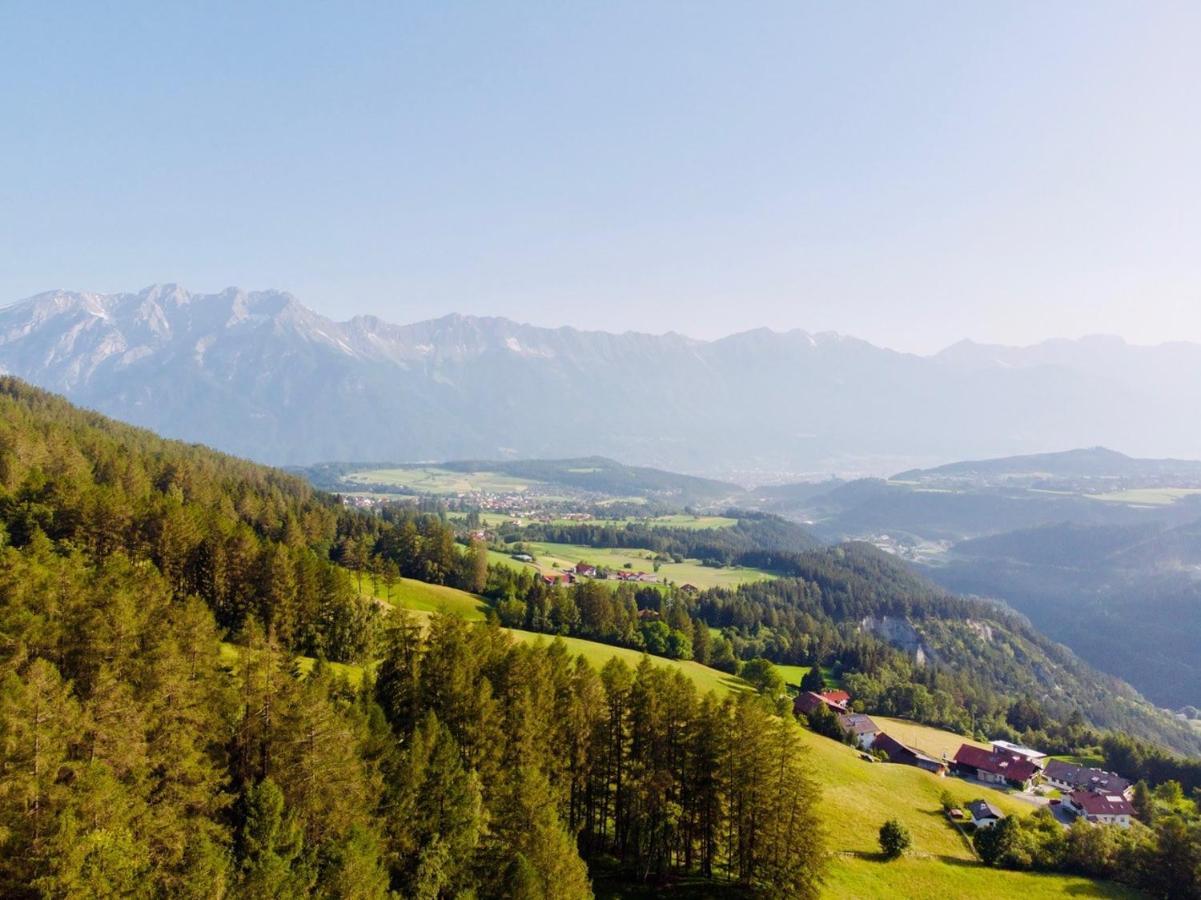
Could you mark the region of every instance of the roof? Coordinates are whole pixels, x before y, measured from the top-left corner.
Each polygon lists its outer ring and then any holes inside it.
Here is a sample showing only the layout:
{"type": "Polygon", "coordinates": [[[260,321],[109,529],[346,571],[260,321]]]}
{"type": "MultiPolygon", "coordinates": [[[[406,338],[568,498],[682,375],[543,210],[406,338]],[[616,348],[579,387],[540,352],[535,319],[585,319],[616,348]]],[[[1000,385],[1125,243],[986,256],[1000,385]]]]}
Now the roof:
{"type": "Polygon", "coordinates": [[[1134,815],[1133,805],[1118,793],[1103,794],[1081,789],[1070,794],[1072,805],[1082,810],[1086,815],[1093,816],[1101,815],[1120,816],[1130,816],[1134,815]]]}
{"type": "Polygon", "coordinates": [[[879,733],[881,730],[868,715],[858,713],[839,715],[839,722],[844,730],[858,735],[879,733]]]}
{"type": "Polygon", "coordinates": [[[890,761],[912,764],[924,763],[941,767],[946,765],[941,761],[908,747],[885,733],[881,732],[875,738],[872,744],[872,749],[884,752],[890,761]]]}
{"type": "Polygon", "coordinates": [[[1130,781],[1115,774],[1095,768],[1084,767],[1053,759],[1047,763],[1044,773],[1047,777],[1059,782],[1071,785],[1080,789],[1087,789],[1096,792],[1122,794],[1131,786],[1130,781]]]}
{"type": "Polygon", "coordinates": [[[883,752],[891,759],[897,756],[903,756],[907,754],[916,756],[915,752],[887,734],[882,732],[876,736],[871,749],[879,750],[883,752]]]}
{"type": "Polygon", "coordinates": [[[1021,782],[1027,781],[1040,771],[1035,764],[1022,756],[985,749],[968,744],[962,744],[956,754],[954,760],[956,764],[966,766],[1001,776],[1010,781],[1021,782]]]}
{"type": "Polygon", "coordinates": [[[995,750],[1007,752],[1033,760],[1040,760],[1046,758],[1047,754],[1037,750],[1018,744],[1003,740],[992,740],[991,744],[995,750]]]}
{"type": "Polygon", "coordinates": [[[820,707],[829,705],[826,700],[814,692],[809,691],[800,693],[796,698],[794,702],[794,711],[808,715],[820,707]]]}
{"type": "Polygon", "coordinates": [[[844,704],[851,699],[850,695],[846,691],[840,690],[827,690],[819,692],[819,695],[827,700],[838,703],[844,704]]]}
{"type": "Polygon", "coordinates": [[[1004,818],[1003,814],[995,807],[983,800],[977,800],[968,804],[968,809],[975,820],[990,818],[999,819],[1004,818]]]}

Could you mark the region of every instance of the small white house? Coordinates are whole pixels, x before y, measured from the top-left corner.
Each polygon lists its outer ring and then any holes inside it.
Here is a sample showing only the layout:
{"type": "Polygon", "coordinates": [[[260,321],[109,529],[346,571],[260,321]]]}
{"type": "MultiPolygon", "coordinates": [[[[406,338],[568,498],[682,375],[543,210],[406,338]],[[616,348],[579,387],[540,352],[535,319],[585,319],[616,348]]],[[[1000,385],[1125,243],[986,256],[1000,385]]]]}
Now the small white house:
{"type": "Polygon", "coordinates": [[[972,824],[978,829],[992,827],[1005,816],[995,807],[983,800],[976,800],[968,805],[968,810],[972,820],[972,824]]]}
{"type": "Polygon", "coordinates": [[[840,715],[838,718],[843,731],[853,736],[858,747],[863,750],[869,750],[881,730],[867,714],[853,713],[840,715]]]}

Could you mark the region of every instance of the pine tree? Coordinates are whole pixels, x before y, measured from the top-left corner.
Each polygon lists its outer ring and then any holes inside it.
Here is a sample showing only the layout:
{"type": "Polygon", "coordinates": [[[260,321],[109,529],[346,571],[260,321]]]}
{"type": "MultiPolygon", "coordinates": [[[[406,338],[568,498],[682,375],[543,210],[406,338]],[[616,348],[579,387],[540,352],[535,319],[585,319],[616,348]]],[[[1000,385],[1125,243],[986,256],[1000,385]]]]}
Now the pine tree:
{"type": "Polygon", "coordinates": [[[16,892],[47,872],[50,861],[50,852],[58,825],[57,817],[70,797],[67,774],[75,767],[69,756],[69,744],[80,732],[81,715],[78,704],[55,667],[46,660],[35,659],[20,670],[11,663],[0,675],[0,760],[0,833],[7,848],[20,848],[0,855],[0,893],[16,892]]]}
{"type": "Polygon", "coordinates": [[[311,886],[312,877],[300,861],[304,843],[301,831],[287,814],[283,792],[269,777],[247,788],[243,796],[241,811],[243,824],[239,835],[238,852],[240,863],[240,893],[247,898],[282,898],[300,895],[311,886]]]}
{"type": "Polygon", "coordinates": [[[808,691],[819,693],[825,690],[825,684],[821,666],[815,663],[805,674],[802,678],[799,686],[802,691],[808,691]]]}
{"type": "Polygon", "coordinates": [[[405,758],[389,785],[388,820],[393,852],[398,856],[401,878],[411,894],[452,894],[469,889],[473,883],[476,851],[487,822],[478,778],[464,767],[459,747],[447,727],[431,711],[413,732],[405,758]]]}
{"type": "Polygon", "coordinates": [[[498,854],[507,861],[499,870],[508,882],[516,872],[518,882],[525,886],[526,896],[553,898],[557,900],[582,900],[593,897],[587,870],[576,849],[575,843],[563,827],[557,814],[554,794],[544,776],[531,764],[514,772],[507,796],[501,799],[495,824],[494,840],[499,844],[498,854]]]}

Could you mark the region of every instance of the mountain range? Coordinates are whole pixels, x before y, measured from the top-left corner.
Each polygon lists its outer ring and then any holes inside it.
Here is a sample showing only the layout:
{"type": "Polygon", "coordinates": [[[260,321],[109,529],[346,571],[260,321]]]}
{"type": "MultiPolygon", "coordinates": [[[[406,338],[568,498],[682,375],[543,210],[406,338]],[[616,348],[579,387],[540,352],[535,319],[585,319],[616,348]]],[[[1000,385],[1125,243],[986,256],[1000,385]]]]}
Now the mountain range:
{"type": "Polygon", "coordinates": [[[1141,455],[1201,457],[1201,425],[1184,411],[1201,408],[1201,346],[1183,343],[1140,348],[1107,336],[1013,348],[961,342],[931,357],[900,353],[842,335],[759,329],[708,342],[674,334],[605,333],[524,325],[506,319],[455,316],[396,326],[367,315],[337,323],[307,308],[286,292],[229,290],[195,295],[176,285],[160,285],[130,294],[48,291],[0,310],[0,370],[64,394],[76,402],[162,433],[278,465],[349,459],[410,460],[608,455],[636,464],[735,477],[749,484],[764,474],[877,474],[962,459],[1103,444],[1141,455]]]}

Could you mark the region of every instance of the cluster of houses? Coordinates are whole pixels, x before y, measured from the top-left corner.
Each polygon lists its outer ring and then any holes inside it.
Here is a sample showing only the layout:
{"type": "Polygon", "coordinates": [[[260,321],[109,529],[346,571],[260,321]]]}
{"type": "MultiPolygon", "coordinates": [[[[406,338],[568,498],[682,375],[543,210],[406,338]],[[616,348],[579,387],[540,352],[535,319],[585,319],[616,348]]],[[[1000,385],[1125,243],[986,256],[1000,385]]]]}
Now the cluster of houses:
{"type": "MultiPolygon", "coordinates": [[[[993,740],[988,748],[966,743],[961,745],[952,760],[939,759],[907,746],[884,732],[868,715],[849,711],[849,695],[844,690],[800,693],[794,701],[794,713],[810,715],[823,705],[836,714],[841,728],[861,750],[883,754],[890,762],[915,766],[940,776],[950,773],[987,785],[1026,792],[1041,784],[1060,791],[1062,807],[1073,815],[1091,823],[1129,826],[1134,816],[1131,782],[1113,773],[1049,758],[1044,753],[1003,740],[993,740]]],[[[968,809],[975,827],[989,827],[1004,816],[986,801],[976,801],[968,809]]]]}
{"type": "Polygon", "coordinates": [[[794,702],[794,713],[810,715],[821,706],[825,706],[836,714],[841,728],[861,750],[881,753],[891,762],[915,766],[939,775],[946,775],[948,768],[947,763],[909,747],[887,734],[867,714],[851,712],[848,705],[851,697],[845,691],[832,690],[819,692],[801,692],[794,702]]]}
{"type": "MultiPolygon", "coordinates": [[[[547,585],[564,585],[574,583],[581,577],[593,579],[602,577],[595,566],[581,561],[573,568],[560,571],[552,570],[542,572],[541,577],[547,585]]],[[[638,571],[621,569],[608,572],[604,577],[610,580],[637,583],[659,583],[660,579],[657,575],[638,571]]],[[[524,562],[534,562],[533,557],[528,554],[520,553],[511,555],[513,559],[524,562]]]]}

